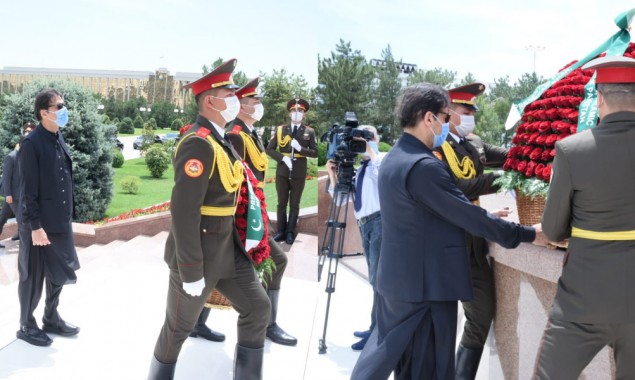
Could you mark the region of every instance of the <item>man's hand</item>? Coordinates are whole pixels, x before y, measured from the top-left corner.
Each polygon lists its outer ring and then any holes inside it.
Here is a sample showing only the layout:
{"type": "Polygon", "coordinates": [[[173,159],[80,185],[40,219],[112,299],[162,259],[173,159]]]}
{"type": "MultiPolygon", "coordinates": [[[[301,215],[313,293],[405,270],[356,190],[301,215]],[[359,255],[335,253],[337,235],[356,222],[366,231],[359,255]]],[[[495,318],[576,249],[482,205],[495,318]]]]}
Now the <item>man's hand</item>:
{"type": "Polygon", "coordinates": [[[290,158],[291,157],[285,156],[282,158],[282,162],[288,166],[289,170],[292,170],[292,162],[290,158]]]}
{"type": "Polygon", "coordinates": [[[183,288],[186,293],[192,296],[197,297],[201,295],[203,290],[205,287],[205,280],[206,279],[202,278],[201,279],[195,282],[189,283],[183,283],[183,288]]]}
{"type": "Polygon", "coordinates": [[[330,160],[328,160],[325,166],[328,173],[331,174],[335,174],[336,169],[337,165],[334,161],[330,160]]]}
{"type": "Polygon", "coordinates": [[[536,237],[534,241],[532,242],[534,245],[543,246],[547,246],[549,241],[549,240],[544,233],[543,234],[542,228],[540,223],[539,223],[532,226],[536,231],[536,237]]]}
{"type": "Polygon", "coordinates": [[[9,195],[5,197],[5,201],[10,204],[12,204],[13,203],[13,199],[11,195],[9,195]]]}
{"type": "Polygon", "coordinates": [[[302,148],[302,147],[296,139],[294,139],[291,141],[291,145],[296,151],[300,151],[302,148]]]}
{"type": "Polygon", "coordinates": [[[509,207],[506,207],[502,209],[496,209],[490,213],[500,218],[506,217],[510,215],[509,214],[513,212],[509,207]]]}
{"type": "Polygon", "coordinates": [[[42,246],[49,245],[51,244],[48,238],[46,232],[41,228],[39,229],[35,230],[32,231],[32,241],[33,245],[38,246],[42,246]]]}

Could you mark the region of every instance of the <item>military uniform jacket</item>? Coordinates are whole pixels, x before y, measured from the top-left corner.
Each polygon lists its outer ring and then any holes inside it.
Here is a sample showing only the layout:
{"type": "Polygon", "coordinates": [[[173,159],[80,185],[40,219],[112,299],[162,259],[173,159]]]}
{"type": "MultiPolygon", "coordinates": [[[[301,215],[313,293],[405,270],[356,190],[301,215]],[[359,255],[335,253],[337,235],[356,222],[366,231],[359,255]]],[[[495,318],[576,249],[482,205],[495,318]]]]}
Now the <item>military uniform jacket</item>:
{"type": "Polygon", "coordinates": [[[242,159],[246,162],[257,180],[261,183],[263,183],[266,174],[267,166],[267,157],[265,154],[265,148],[261,140],[257,135],[255,131],[250,132],[249,129],[243,121],[239,119],[235,119],[233,126],[228,132],[228,136],[234,149],[240,157],[242,159]],[[259,157],[253,157],[249,152],[248,146],[255,147],[259,157]],[[264,168],[258,165],[254,165],[254,161],[255,161],[261,164],[264,157],[264,168]]]}
{"type": "MultiPolygon", "coordinates": [[[[234,222],[234,215],[240,183],[235,191],[227,191],[221,180],[221,171],[228,172],[230,166],[238,159],[230,144],[220,136],[210,121],[199,115],[194,125],[181,137],[173,158],[174,174],[174,185],[171,198],[172,227],[165,246],[165,260],[172,269],[178,269],[182,282],[195,282],[204,277],[217,279],[233,277],[234,272],[234,253],[236,247],[242,247],[234,222]],[[204,210],[220,210],[221,215],[203,215],[204,210]],[[209,135],[223,152],[216,151],[207,139],[209,135]],[[228,162],[224,162],[223,156],[228,158],[228,162]]],[[[242,183],[243,177],[242,171],[236,181],[242,183]]]]}
{"type": "MultiPolygon", "coordinates": [[[[617,112],[604,117],[597,128],[579,133],[557,142],[552,178],[542,222],[544,232],[553,241],[560,241],[571,236],[572,227],[593,231],[602,232],[635,230],[635,112],[617,112]]],[[[635,240],[610,241],[571,237],[563,264],[563,269],[550,317],[555,319],[583,323],[635,323],[635,240]]]]}
{"type": "MultiPolygon", "coordinates": [[[[502,165],[507,157],[508,150],[485,143],[477,136],[472,134],[467,137],[463,143],[458,142],[449,134],[446,140],[454,151],[459,162],[466,156],[472,160],[476,174],[475,178],[469,179],[463,179],[457,178],[455,173],[452,174],[456,179],[458,188],[462,191],[469,200],[474,202],[478,201],[479,196],[494,193],[499,189],[492,184],[497,177],[494,173],[483,174],[485,167],[502,165]]],[[[486,241],[481,238],[467,234],[466,239],[469,252],[474,255],[478,259],[482,259],[488,252],[488,246],[486,241]]],[[[441,148],[435,148],[435,155],[449,165],[448,158],[441,148]]]]}
{"type": "Polygon", "coordinates": [[[533,241],[536,235],[533,229],[499,219],[487,214],[485,210],[472,204],[455,184],[455,180],[448,167],[435,157],[430,149],[411,134],[405,133],[382,161],[378,179],[383,235],[377,275],[377,289],[383,296],[408,302],[471,300],[473,295],[469,263],[465,241],[465,231],[497,242],[507,248],[514,248],[521,242],[533,241]]]}
{"type": "MultiPolygon", "coordinates": [[[[295,138],[303,148],[298,152],[294,150],[295,158],[291,175],[291,178],[306,178],[307,172],[307,157],[313,158],[317,158],[317,142],[315,132],[311,127],[301,124],[298,128],[296,132],[295,138]]],[[[278,126],[274,135],[268,144],[266,151],[268,155],[278,162],[276,173],[277,176],[289,177],[289,170],[287,166],[280,162],[285,155],[291,156],[292,148],[291,144],[292,136],[292,126],[289,124],[282,126],[278,126]]]]}

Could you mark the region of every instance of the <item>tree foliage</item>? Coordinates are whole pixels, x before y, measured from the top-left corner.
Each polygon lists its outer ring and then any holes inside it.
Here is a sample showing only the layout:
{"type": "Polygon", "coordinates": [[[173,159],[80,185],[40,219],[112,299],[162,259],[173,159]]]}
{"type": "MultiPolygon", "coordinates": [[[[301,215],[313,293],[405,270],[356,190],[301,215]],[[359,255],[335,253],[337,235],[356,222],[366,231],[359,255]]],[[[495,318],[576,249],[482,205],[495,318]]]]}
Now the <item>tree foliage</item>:
{"type": "Polygon", "coordinates": [[[425,82],[439,85],[443,87],[447,87],[454,82],[457,74],[455,71],[448,70],[441,68],[434,68],[429,70],[418,69],[414,72],[410,74],[407,81],[408,85],[425,82]]]}
{"type": "Polygon", "coordinates": [[[36,96],[42,89],[53,88],[62,93],[69,110],[69,123],[61,130],[67,144],[73,161],[72,165],[74,188],[75,221],[81,222],[102,219],[112,198],[113,174],[112,168],[115,126],[104,125],[101,117],[97,112],[98,101],[89,91],[70,81],[50,80],[36,80],[26,85],[23,92],[10,95],[5,99],[6,103],[0,121],[0,155],[5,156],[19,141],[22,125],[29,121],[35,121],[33,104],[36,96]]]}

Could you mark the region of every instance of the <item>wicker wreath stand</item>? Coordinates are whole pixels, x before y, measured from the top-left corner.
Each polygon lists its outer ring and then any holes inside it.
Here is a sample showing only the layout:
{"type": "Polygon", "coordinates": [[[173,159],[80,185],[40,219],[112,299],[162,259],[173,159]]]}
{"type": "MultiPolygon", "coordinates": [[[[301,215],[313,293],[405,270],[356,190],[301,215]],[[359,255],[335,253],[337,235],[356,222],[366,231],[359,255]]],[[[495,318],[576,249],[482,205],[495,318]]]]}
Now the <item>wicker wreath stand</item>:
{"type": "Polygon", "coordinates": [[[516,201],[519,219],[520,224],[530,226],[541,222],[542,215],[545,207],[545,197],[541,196],[532,197],[523,193],[518,188],[516,191],[516,201]]]}
{"type": "Polygon", "coordinates": [[[217,290],[213,289],[206,302],[204,306],[208,308],[223,309],[231,309],[232,306],[228,299],[217,290]]]}

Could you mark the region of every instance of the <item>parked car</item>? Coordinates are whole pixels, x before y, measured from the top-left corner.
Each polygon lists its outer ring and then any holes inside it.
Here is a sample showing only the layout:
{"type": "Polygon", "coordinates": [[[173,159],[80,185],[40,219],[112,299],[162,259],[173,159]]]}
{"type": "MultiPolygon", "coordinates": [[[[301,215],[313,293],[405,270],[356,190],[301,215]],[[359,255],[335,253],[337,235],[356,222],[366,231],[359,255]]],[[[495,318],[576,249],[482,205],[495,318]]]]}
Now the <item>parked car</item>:
{"type": "Polygon", "coordinates": [[[114,137],[112,138],[113,142],[118,150],[123,151],[124,147],[124,145],[118,138],[114,137]]]}
{"type": "Polygon", "coordinates": [[[175,140],[177,139],[179,135],[176,133],[167,133],[169,134],[162,135],[161,138],[162,142],[170,141],[171,140],[175,140]]]}
{"type": "MultiPolygon", "coordinates": [[[[133,142],[133,149],[138,150],[140,149],[143,143],[144,136],[142,135],[140,136],[138,136],[133,142]]],[[[163,142],[162,138],[160,136],[156,135],[154,135],[154,143],[157,143],[162,144],[163,142]]]]}

